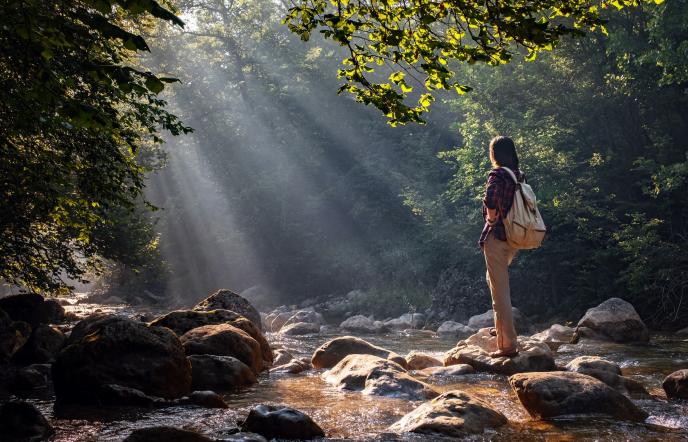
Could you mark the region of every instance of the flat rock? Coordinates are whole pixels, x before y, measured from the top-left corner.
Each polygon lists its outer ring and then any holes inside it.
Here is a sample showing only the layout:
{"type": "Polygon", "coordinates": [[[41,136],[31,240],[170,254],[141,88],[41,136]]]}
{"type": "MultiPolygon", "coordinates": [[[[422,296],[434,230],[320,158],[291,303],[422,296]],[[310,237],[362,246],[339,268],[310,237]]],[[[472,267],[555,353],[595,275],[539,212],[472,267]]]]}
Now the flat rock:
{"type": "Polygon", "coordinates": [[[208,389],[220,391],[227,391],[257,383],[256,376],[249,366],[234,357],[229,356],[207,355],[190,355],[188,358],[191,364],[192,372],[192,388],[196,390],[201,390],[208,389]]]}
{"type": "Polygon", "coordinates": [[[260,344],[243,330],[228,324],[217,324],[195,328],[187,332],[180,338],[187,355],[200,354],[205,354],[234,357],[248,366],[256,373],[261,372],[266,366],[263,359],[260,344]]]}
{"type": "Polygon", "coordinates": [[[443,337],[450,337],[459,339],[463,339],[473,334],[476,330],[465,325],[461,323],[453,321],[444,321],[437,330],[437,334],[443,337]]]}
{"type": "Polygon", "coordinates": [[[583,338],[597,340],[603,340],[621,343],[630,342],[649,342],[649,331],[631,304],[621,298],[610,298],[597,306],[588,310],[578,323],[572,341],[574,343],[583,338]]]}
{"type": "Polygon", "coordinates": [[[384,323],[372,319],[363,315],[356,315],[346,319],[340,324],[340,328],[349,332],[372,333],[381,333],[387,330],[387,328],[384,323]]]}
{"type": "Polygon", "coordinates": [[[431,401],[423,404],[403,417],[390,427],[390,431],[398,433],[410,432],[431,435],[437,435],[460,438],[473,434],[482,434],[486,429],[499,427],[507,423],[507,418],[502,414],[492,409],[484,402],[461,391],[450,391],[444,393],[431,401]]]}
{"type": "Polygon", "coordinates": [[[476,371],[510,375],[516,373],[534,371],[548,371],[557,369],[550,349],[546,344],[522,336],[518,336],[519,348],[519,354],[512,358],[503,357],[499,358],[491,358],[489,353],[497,350],[496,337],[489,335],[489,329],[485,328],[465,340],[461,341],[452,349],[445,353],[444,360],[444,365],[465,364],[471,365],[476,371]]]}
{"type": "Polygon", "coordinates": [[[663,380],[662,386],[666,394],[668,399],[688,399],[688,369],[684,369],[673,372],[663,380]]]}
{"type": "Polygon", "coordinates": [[[422,370],[420,372],[425,375],[435,378],[458,376],[475,373],[475,369],[471,365],[465,364],[457,364],[444,367],[446,366],[438,367],[429,367],[422,370]]]}
{"type": "Polygon", "coordinates": [[[301,322],[297,322],[295,323],[289,323],[287,326],[286,324],[280,329],[279,334],[287,336],[299,336],[311,334],[318,334],[320,331],[320,324],[301,322]]]}
{"type": "Polygon", "coordinates": [[[579,373],[571,372],[538,372],[534,373],[521,373],[513,375],[508,379],[511,385],[525,409],[533,416],[539,418],[547,418],[565,415],[578,414],[602,414],[625,420],[642,421],[649,415],[625,396],[594,377],[579,373]]]}
{"type": "Polygon", "coordinates": [[[198,311],[208,311],[220,309],[233,311],[249,319],[259,329],[261,329],[261,318],[257,309],[246,299],[228,289],[220,289],[212,294],[198,304],[192,309],[198,311]]]}
{"type": "Polygon", "coordinates": [[[408,369],[413,370],[421,370],[426,368],[431,367],[443,366],[443,362],[436,358],[426,354],[420,352],[412,351],[405,357],[407,364],[408,369]]]}
{"type": "Polygon", "coordinates": [[[329,368],[333,367],[346,356],[352,354],[368,354],[391,360],[405,367],[407,361],[399,355],[386,349],[374,345],[362,339],[351,336],[343,336],[329,340],[315,350],[311,362],[314,368],[329,368]]]}
{"type": "Polygon", "coordinates": [[[254,433],[258,433],[268,439],[295,439],[308,440],[326,436],[321,427],[316,423],[306,414],[298,410],[286,406],[266,405],[262,404],[253,408],[240,426],[242,430],[254,433]]]}
{"type": "MultiPolygon", "coordinates": [[[[469,320],[467,326],[475,330],[494,327],[494,311],[491,309],[482,314],[473,316],[469,320]]],[[[532,328],[532,324],[530,321],[521,311],[514,307],[512,307],[512,311],[515,328],[518,334],[530,334],[532,328]]]]}

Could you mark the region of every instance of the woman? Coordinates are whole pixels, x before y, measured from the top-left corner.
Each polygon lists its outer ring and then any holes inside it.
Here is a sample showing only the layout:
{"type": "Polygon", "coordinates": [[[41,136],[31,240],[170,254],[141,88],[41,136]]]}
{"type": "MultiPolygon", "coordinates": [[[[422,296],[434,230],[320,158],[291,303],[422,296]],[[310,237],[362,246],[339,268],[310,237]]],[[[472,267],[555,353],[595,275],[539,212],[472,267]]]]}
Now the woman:
{"type": "Polygon", "coordinates": [[[494,315],[495,328],[491,332],[497,339],[498,350],[489,355],[493,357],[512,357],[518,354],[517,334],[514,327],[510,295],[508,268],[517,251],[507,243],[503,219],[512,206],[516,184],[510,174],[504,167],[509,168],[516,176],[519,182],[524,182],[525,176],[519,171],[519,162],[514,143],[509,137],[497,136],[490,141],[489,154],[493,169],[489,172],[485,196],[483,200],[483,214],[485,224],[480,237],[479,244],[483,250],[487,269],[486,277],[491,293],[494,315]]]}

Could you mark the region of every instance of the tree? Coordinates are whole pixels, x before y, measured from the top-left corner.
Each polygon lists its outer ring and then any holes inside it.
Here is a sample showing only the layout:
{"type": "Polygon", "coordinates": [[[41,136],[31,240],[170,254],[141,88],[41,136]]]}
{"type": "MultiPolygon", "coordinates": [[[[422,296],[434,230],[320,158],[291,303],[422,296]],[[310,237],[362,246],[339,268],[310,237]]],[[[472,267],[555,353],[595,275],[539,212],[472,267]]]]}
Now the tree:
{"type": "Polygon", "coordinates": [[[53,290],[67,287],[64,277],[77,279],[101,257],[119,256],[102,234],[124,210],[133,210],[141,194],[146,167],[137,160],[144,144],[161,142],[158,130],[162,128],[176,135],[191,130],[165,110],[166,103],[157,96],[173,78],[156,75],[135,64],[134,54],[150,50],[144,38],[133,30],[157,19],[182,26],[183,22],[155,0],[76,0],[72,1],[10,0],[2,5],[3,25],[0,30],[0,196],[3,205],[0,214],[0,279],[35,290],[53,290]]]}
{"type": "Polygon", "coordinates": [[[581,36],[586,31],[605,30],[600,11],[612,7],[619,9],[629,6],[636,6],[644,0],[590,0],[544,1],[511,0],[480,1],[442,0],[376,1],[354,0],[297,0],[284,19],[291,30],[307,41],[316,30],[348,49],[349,56],[342,61],[347,67],[337,72],[347,82],[338,90],[351,92],[359,102],[374,105],[388,117],[391,124],[422,121],[420,116],[428,110],[433,100],[433,90],[453,90],[461,94],[470,90],[470,86],[454,78],[456,73],[455,62],[484,63],[494,66],[510,62],[519,50],[527,51],[526,59],[534,60],[538,52],[552,49],[565,36],[581,36]],[[424,93],[414,92],[415,105],[406,104],[407,99],[416,87],[424,93]]]}

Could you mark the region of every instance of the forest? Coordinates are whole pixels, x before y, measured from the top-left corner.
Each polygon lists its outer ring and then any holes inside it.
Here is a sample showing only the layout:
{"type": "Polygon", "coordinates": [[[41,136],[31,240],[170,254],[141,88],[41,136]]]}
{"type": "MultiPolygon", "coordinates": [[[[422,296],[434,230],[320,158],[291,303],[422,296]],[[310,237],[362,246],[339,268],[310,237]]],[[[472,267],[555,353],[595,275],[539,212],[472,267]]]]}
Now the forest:
{"type": "MultiPolygon", "coordinates": [[[[0,41],[0,297],[0,359],[8,367],[0,378],[0,431],[12,432],[5,416],[19,394],[3,386],[27,381],[26,361],[48,366],[50,388],[33,402],[43,414],[55,404],[53,440],[117,440],[142,422],[182,427],[226,441],[234,432],[300,440],[323,436],[370,440],[410,424],[408,403],[437,396],[428,377],[455,374],[426,372],[422,387],[380,383],[352,389],[343,367],[318,360],[324,340],[350,333],[387,352],[382,358],[411,369],[413,351],[429,352],[445,369],[460,364],[510,378],[488,379],[500,399],[499,416],[481,416],[479,433],[503,419],[509,426],[484,440],[543,440],[548,437],[592,438],[601,430],[611,440],[681,440],[688,425],[686,402],[673,403],[664,377],[679,369],[685,399],[688,393],[688,346],[688,90],[688,3],[684,0],[553,1],[363,0],[5,0],[0,41]],[[570,334],[541,351],[555,355],[517,368],[483,368],[465,353],[494,322],[484,254],[477,241],[484,226],[483,202],[490,170],[489,143],[497,134],[511,137],[547,228],[541,248],[519,251],[508,272],[518,335],[563,327],[570,334]],[[194,371],[183,394],[171,390],[117,380],[92,354],[85,363],[77,347],[95,332],[114,350],[120,333],[137,341],[139,323],[169,328],[182,339],[147,352],[171,354],[168,346],[182,345],[194,371]],[[547,412],[533,410],[520,393],[536,380],[518,376],[563,368],[594,377],[622,392],[611,416],[632,415],[647,423],[629,429],[618,423],[553,423],[550,427],[522,424],[532,417],[548,419],[547,412]],[[197,385],[194,355],[234,357],[265,392],[225,398],[233,418],[247,418],[238,431],[216,432],[211,421],[193,428],[202,411],[184,411],[168,423],[162,409],[212,401],[195,390],[216,390],[217,385],[197,385]],[[326,432],[307,435],[264,434],[251,427],[247,409],[264,399],[306,409],[326,432]],[[359,433],[347,428],[366,405],[350,406],[291,374],[323,367],[325,382],[345,390],[395,391],[393,402],[374,402],[379,414],[359,433]],[[253,364],[234,353],[203,353],[193,332],[219,322],[242,330],[264,353],[253,364]],[[124,419],[98,416],[104,429],[89,428],[87,439],[69,439],[84,428],[56,412],[61,394],[65,403],[139,405],[152,409],[124,419]],[[582,328],[594,329],[591,311],[619,298],[633,313],[602,341],[588,340],[582,328]],[[596,358],[615,367],[608,376],[572,369],[578,358],[596,358]],[[53,333],[53,354],[47,355],[38,331],[53,333]],[[288,353],[293,357],[273,380],[274,360],[288,353]],[[196,317],[206,311],[230,311],[221,320],[196,317]],[[306,332],[284,331],[292,322],[313,326],[306,332]],[[505,413],[517,396],[527,411],[505,413]],[[471,331],[443,334],[445,324],[471,331]],[[314,394],[313,405],[295,396],[314,394]]],[[[482,380],[460,383],[463,392],[485,399],[491,394],[482,380]]],[[[465,438],[466,428],[447,430],[434,422],[429,434],[465,438]]],[[[169,433],[134,434],[126,440],[172,440],[169,433]]],[[[169,361],[144,377],[173,379],[169,361]]],[[[519,344],[524,359],[541,350],[526,343],[519,344]]],[[[109,352],[105,364],[120,364],[109,352]]]]}

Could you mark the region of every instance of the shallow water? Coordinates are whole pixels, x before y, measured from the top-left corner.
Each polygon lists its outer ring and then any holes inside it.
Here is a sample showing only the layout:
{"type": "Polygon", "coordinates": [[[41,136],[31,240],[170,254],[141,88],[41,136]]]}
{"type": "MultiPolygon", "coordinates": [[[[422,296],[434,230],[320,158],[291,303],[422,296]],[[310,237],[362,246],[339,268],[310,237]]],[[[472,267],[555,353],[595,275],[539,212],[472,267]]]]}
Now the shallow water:
{"type": "MultiPolygon", "coordinates": [[[[329,438],[356,440],[441,440],[436,437],[405,435],[400,436],[385,433],[387,427],[419,404],[405,400],[362,395],[356,392],[342,392],[323,382],[320,376],[323,370],[312,370],[302,374],[261,375],[259,385],[223,396],[231,408],[224,410],[184,406],[161,409],[142,409],[94,410],[84,419],[60,419],[55,416],[52,399],[31,399],[52,422],[57,432],[54,441],[120,441],[134,429],[157,425],[169,425],[191,429],[219,438],[231,431],[253,406],[260,403],[286,404],[309,414],[325,431],[329,438]]],[[[533,421],[520,404],[508,384],[506,375],[476,374],[435,381],[434,385],[442,391],[461,389],[486,401],[495,409],[505,414],[510,422],[507,426],[466,440],[523,441],[625,441],[629,440],[656,441],[688,440],[688,403],[666,402],[660,384],[666,375],[678,369],[688,367],[688,342],[669,335],[653,335],[650,345],[634,346],[613,344],[587,343],[562,346],[557,353],[557,363],[561,366],[579,355],[599,355],[620,365],[624,374],[643,383],[655,398],[634,401],[651,415],[645,423],[622,422],[591,416],[543,421],[533,421]]],[[[361,337],[403,355],[415,349],[441,358],[442,353],[453,346],[454,342],[424,332],[400,333],[361,337]]],[[[328,339],[342,333],[329,333],[298,338],[267,334],[268,339],[276,347],[286,348],[296,356],[310,357],[314,349],[328,339]]],[[[109,307],[104,311],[117,311],[121,314],[132,315],[138,312],[130,308],[109,307]]],[[[94,307],[82,305],[77,308],[83,312],[94,307]]]]}

